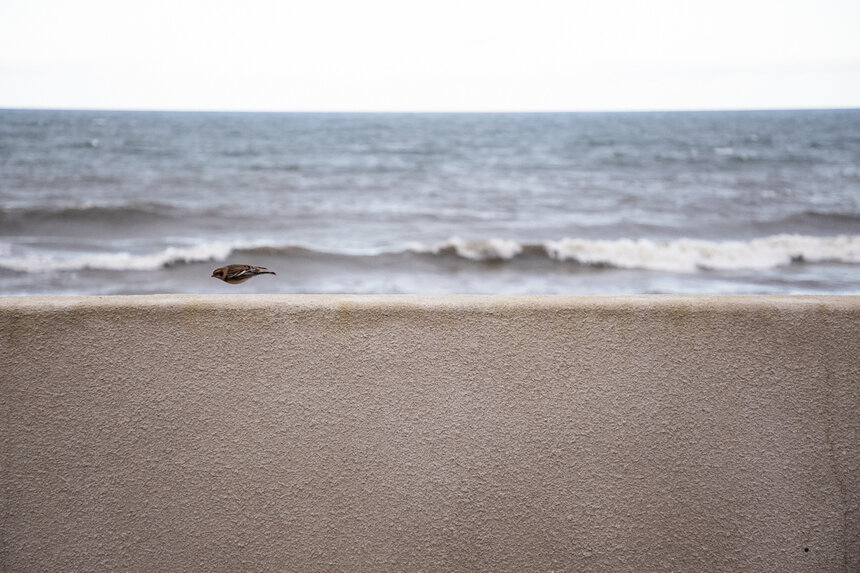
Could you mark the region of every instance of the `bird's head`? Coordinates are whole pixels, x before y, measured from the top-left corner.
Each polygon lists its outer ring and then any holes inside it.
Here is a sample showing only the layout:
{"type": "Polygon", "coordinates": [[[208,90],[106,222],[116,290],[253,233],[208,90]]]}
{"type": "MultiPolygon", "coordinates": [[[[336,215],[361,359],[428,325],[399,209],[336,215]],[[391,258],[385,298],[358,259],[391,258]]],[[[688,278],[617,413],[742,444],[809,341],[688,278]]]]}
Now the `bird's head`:
{"type": "Polygon", "coordinates": [[[226,274],[226,272],[223,268],[219,268],[219,269],[214,270],[212,274],[211,273],[211,278],[217,278],[223,280],[226,274]]]}

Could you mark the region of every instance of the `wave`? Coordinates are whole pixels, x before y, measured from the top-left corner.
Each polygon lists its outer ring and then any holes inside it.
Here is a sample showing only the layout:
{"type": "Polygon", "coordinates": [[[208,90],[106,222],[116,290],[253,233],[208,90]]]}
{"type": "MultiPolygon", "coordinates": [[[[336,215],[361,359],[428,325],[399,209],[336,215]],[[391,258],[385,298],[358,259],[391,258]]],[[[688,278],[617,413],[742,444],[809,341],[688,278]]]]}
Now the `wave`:
{"type": "Polygon", "coordinates": [[[233,252],[235,247],[227,243],[216,242],[187,247],[170,247],[158,252],[147,254],[134,254],[126,252],[108,253],[90,253],[71,256],[61,256],[38,253],[31,253],[21,256],[13,256],[11,248],[7,245],[0,245],[0,268],[21,272],[36,273],[56,271],[103,270],[110,271],[151,271],[179,264],[224,260],[233,252]]]}
{"type": "Polygon", "coordinates": [[[855,228],[860,227],[860,213],[846,212],[832,212],[824,211],[809,210],[790,215],[775,222],[781,226],[798,228],[798,226],[807,225],[822,229],[831,228],[839,226],[846,228],[855,228]]]}
{"type": "Polygon", "coordinates": [[[101,271],[151,271],[184,264],[225,261],[230,256],[246,259],[256,257],[270,257],[307,258],[377,256],[387,253],[373,249],[352,249],[341,252],[317,250],[292,244],[270,245],[255,242],[247,243],[214,242],[185,247],[169,247],[153,253],[135,254],[123,251],[111,253],[54,254],[32,252],[15,256],[12,244],[0,242],[0,269],[30,273],[94,270],[101,271]]]}
{"type": "Polygon", "coordinates": [[[714,241],[683,238],[672,240],[629,239],[597,240],[567,238],[536,243],[520,243],[503,239],[470,241],[455,237],[444,242],[410,247],[413,252],[440,255],[453,255],[475,261],[507,261],[520,256],[542,254],[552,260],[574,262],[582,265],[688,273],[703,270],[763,270],[796,263],[834,262],[855,264],[860,263],[860,235],[823,237],[781,234],[747,241],[714,241]]]}
{"type": "Polygon", "coordinates": [[[325,250],[295,244],[241,243],[214,242],[185,247],[169,247],[153,253],[135,254],[126,252],[65,255],[33,253],[15,255],[10,245],[0,243],[0,268],[27,273],[88,270],[123,271],[150,271],[177,265],[225,261],[230,257],[254,264],[254,258],[320,259],[394,257],[454,257],[474,262],[515,264],[518,259],[537,258],[585,266],[687,273],[702,271],[759,271],[793,264],[830,262],[860,265],[860,235],[845,235],[826,237],[782,234],[745,241],[716,241],[684,238],[672,240],[632,239],[596,240],[569,238],[528,243],[499,238],[472,240],[456,237],[436,243],[413,243],[400,250],[364,249],[325,250]]]}
{"type": "Polygon", "coordinates": [[[8,208],[0,208],[0,224],[6,225],[25,224],[43,222],[98,222],[118,224],[126,224],[132,222],[147,221],[162,218],[174,218],[179,214],[177,208],[163,203],[151,202],[142,202],[133,204],[113,205],[101,205],[88,203],[58,207],[8,208]]]}
{"type": "Polygon", "coordinates": [[[794,263],[811,263],[832,262],[860,264],[860,235],[851,236],[819,237],[783,234],[746,241],[715,241],[688,239],[665,241],[623,239],[610,241],[600,241],[573,239],[565,239],[544,243],[549,257],[561,261],[574,261],[587,265],[601,265],[623,268],[689,273],[701,270],[764,270],[794,263]]]}
{"type": "Polygon", "coordinates": [[[457,236],[442,242],[429,244],[411,243],[406,250],[419,254],[450,255],[456,255],[463,258],[475,261],[493,261],[510,260],[522,253],[524,245],[515,241],[497,238],[476,241],[462,239],[457,236]]]}

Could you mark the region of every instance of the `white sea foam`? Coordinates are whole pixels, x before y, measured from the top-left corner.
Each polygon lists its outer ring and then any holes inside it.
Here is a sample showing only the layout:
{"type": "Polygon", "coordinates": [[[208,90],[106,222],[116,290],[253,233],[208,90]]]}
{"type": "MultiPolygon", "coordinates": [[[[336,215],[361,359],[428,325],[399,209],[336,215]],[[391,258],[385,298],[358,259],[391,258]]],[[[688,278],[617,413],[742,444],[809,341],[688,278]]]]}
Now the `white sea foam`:
{"type": "Polygon", "coordinates": [[[468,240],[457,237],[452,237],[446,241],[430,244],[410,244],[408,248],[411,252],[438,254],[450,251],[454,252],[460,257],[475,261],[502,260],[512,259],[522,251],[523,246],[515,241],[497,238],[492,238],[484,240],[468,240]]]}
{"type": "Polygon", "coordinates": [[[684,238],[673,240],[628,239],[598,240],[568,238],[546,241],[539,244],[526,244],[504,239],[468,240],[457,237],[438,243],[409,245],[408,250],[412,252],[434,254],[452,254],[474,261],[499,260],[510,260],[524,252],[545,252],[549,258],[560,261],[572,261],[587,265],[602,265],[620,268],[651,270],[686,273],[702,270],[762,270],[791,264],[796,261],[812,263],[825,262],[860,263],[860,235],[823,237],[782,234],[745,241],[714,241],[684,238]]]}
{"type": "Polygon", "coordinates": [[[158,252],[147,254],[134,254],[126,252],[106,253],[92,253],[69,255],[34,253],[29,253],[13,257],[10,252],[0,251],[0,267],[17,271],[34,273],[54,271],[99,270],[126,271],[140,271],[155,270],[172,264],[211,261],[220,261],[226,259],[235,248],[230,244],[215,242],[186,247],[170,247],[158,252]]]}
{"type": "MultiPolygon", "coordinates": [[[[458,257],[473,261],[508,261],[521,256],[545,256],[558,261],[570,261],[585,265],[685,273],[707,270],[763,270],[800,262],[812,263],[825,262],[860,264],[860,234],[823,237],[782,234],[745,241],[714,241],[684,238],[673,240],[630,239],[598,240],[566,238],[538,243],[523,243],[506,239],[468,240],[456,237],[437,243],[412,243],[406,247],[405,252],[458,257]]],[[[230,255],[291,257],[300,252],[305,257],[317,255],[353,257],[394,256],[403,251],[374,249],[321,249],[293,244],[280,244],[265,241],[250,243],[214,242],[182,247],[169,247],[153,253],[135,254],[124,251],[111,253],[42,253],[31,251],[18,252],[10,245],[0,242],[0,268],[29,273],[88,270],[133,271],[150,271],[176,264],[226,260],[230,255]]]]}
{"type": "Polygon", "coordinates": [[[694,272],[698,270],[762,270],[790,264],[794,261],[860,263],[860,235],[829,237],[818,237],[782,234],[746,241],[713,241],[689,239],[666,241],[620,239],[616,240],[590,240],[566,238],[558,241],[548,241],[544,243],[545,250],[551,258],[562,261],[569,260],[590,265],[604,265],[622,268],[666,271],[673,272],[694,272]]]}

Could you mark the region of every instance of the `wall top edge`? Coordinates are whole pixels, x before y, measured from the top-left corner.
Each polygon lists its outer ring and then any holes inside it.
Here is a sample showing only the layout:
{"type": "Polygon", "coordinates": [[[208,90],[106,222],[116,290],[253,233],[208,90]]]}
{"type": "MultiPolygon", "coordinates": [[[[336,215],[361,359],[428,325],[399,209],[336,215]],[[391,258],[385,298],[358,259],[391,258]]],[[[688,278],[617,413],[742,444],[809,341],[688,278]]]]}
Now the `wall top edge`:
{"type": "Polygon", "coordinates": [[[340,310],[346,308],[351,310],[414,309],[418,310],[453,309],[484,311],[556,309],[632,310],[681,307],[692,310],[737,310],[763,308],[783,308],[860,311],[860,296],[844,295],[565,295],[534,295],[516,296],[494,295],[301,295],[232,294],[226,295],[158,294],[152,295],[71,296],[0,296],[0,312],[75,309],[134,309],[174,307],[179,308],[191,307],[212,309],[260,309],[270,307],[298,310],[340,310]]]}

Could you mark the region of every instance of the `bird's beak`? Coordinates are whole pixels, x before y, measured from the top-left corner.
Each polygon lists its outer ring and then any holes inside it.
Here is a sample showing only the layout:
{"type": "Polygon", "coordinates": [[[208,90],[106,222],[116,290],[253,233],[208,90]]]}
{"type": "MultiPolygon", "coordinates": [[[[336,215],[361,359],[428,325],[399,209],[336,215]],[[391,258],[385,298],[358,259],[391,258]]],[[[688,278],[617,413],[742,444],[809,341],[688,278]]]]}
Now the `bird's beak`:
{"type": "Polygon", "coordinates": [[[216,278],[215,275],[214,271],[210,276],[210,278],[216,278]]]}

